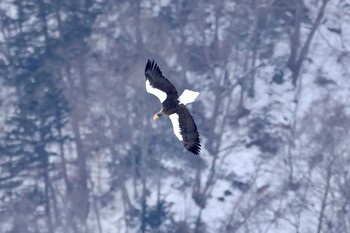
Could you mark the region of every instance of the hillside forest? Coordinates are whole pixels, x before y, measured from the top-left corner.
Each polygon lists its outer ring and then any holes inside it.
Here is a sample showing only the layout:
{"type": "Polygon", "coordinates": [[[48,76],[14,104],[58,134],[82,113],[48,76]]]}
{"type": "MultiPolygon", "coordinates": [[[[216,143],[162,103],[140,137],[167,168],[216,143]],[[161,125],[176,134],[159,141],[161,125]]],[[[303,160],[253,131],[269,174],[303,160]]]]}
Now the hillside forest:
{"type": "Polygon", "coordinates": [[[134,0],[0,0],[0,233],[298,233],[350,233],[350,227],[350,0],[342,0],[134,0]],[[165,116],[153,122],[152,117],[160,108],[159,100],[145,91],[144,69],[148,59],[155,60],[164,74],[176,87],[180,94],[185,88],[200,92],[196,101],[188,106],[196,122],[202,146],[201,154],[196,156],[188,152],[174,134],[170,120],[165,116]]]}

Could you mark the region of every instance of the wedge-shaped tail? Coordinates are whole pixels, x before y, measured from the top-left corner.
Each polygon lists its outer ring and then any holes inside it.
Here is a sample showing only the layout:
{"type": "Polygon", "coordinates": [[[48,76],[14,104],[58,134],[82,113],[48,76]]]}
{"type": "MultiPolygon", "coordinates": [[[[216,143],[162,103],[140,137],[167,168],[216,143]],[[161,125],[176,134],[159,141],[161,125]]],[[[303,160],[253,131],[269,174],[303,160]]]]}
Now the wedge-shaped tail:
{"type": "Polygon", "coordinates": [[[184,90],[184,91],[178,99],[180,103],[180,104],[184,104],[184,105],[194,102],[197,97],[198,97],[199,93],[199,92],[192,91],[187,89],[184,90]]]}

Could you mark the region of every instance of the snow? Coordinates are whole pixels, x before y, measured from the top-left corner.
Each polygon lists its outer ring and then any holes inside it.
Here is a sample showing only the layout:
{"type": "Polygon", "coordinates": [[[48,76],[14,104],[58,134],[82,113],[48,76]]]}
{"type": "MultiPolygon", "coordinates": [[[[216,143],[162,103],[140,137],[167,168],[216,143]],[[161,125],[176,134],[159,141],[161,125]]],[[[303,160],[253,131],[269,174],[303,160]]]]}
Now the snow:
{"type": "MultiPolygon", "coordinates": [[[[275,46],[274,55],[275,61],[260,61],[256,64],[263,64],[255,71],[255,98],[245,98],[244,106],[251,111],[250,115],[240,120],[233,126],[224,121],[224,114],[237,107],[240,93],[238,89],[231,93],[232,101],[225,99],[221,104],[220,114],[214,132],[221,135],[219,153],[215,155],[210,154],[206,147],[209,140],[202,138],[203,150],[201,157],[207,166],[201,172],[200,191],[202,191],[210,174],[210,166],[217,155],[214,184],[207,192],[207,203],[202,212],[202,219],[207,225],[209,233],[216,233],[231,216],[238,222],[243,222],[246,213],[251,214],[249,221],[245,223],[251,232],[296,232],[295,224],[299,224],[299,232],[315,232],[320,208],[320,202],[324,193],[324,179],[325,175],[321,169],[309,170],[308,158],[321,145],[308,145],[308,135],[294,135],[299,143],[288,145],[293,135],[286,133],[281,135],[279,128],[292,126],[295,120],[297,129],[301,127],[309,127],[318,133],[324,126],[320,123],[304,126],[300,120],[308,113],[316,101],[329,94],[340,102],[347,103],[350,96],[349,64],[350,28],[347,23],[350,18],[348,8],[340,8],[335,4],[330,4],[326,12],[329,17],[317,30],[300,75],[298,87],[294,87],[290,81],[291,74],[286,67],[282,67],[285,72],[285,82],[281,84],[271,83],[275,69],[282,59],[284,64],[288,56],[289,45],[288,38],[283,38],[275,46]],[[268,128],[278,137],[285,141],[276,154],[262,153],[258,146],[244,147],[248,139],[247,132],[249,121],[265,112],[271,124],[268,128]],[[308,175],[312,182],[309,187],[302,185],[292,190],[289,183],[291,174],[295,183],[304,181],[308,175]],[[248,190],[240,190],[232,184],[235,179],[249,185],[248,190]],[[316,82],[321,76],[335,83],[321,86],[316,82]],[[342,29],[342,35],[329,31],[329,27],[342,29]],[[304,197],[307,208],[298,207],[304,197]],[[287,166],[288,159],[293,160],[292,169],[287,166]],[[294,212],[300,208],[300,219],[294,212]],[[228,189],[233,195],[223,195],[228,189]],[[296,153],[297,148],[304,148],[302,152],[296,153]],[[282,215],[275,222],[274,218],[278,214],[282,215]],[[222,202],[217,199],[224,198],[222,202]]],[[[120,189],[111,191],[111,180],[115,179],[107,168],[113,161],[114,154],[106,148],[91,152],[88,162],[91,181],[89,185],[100,214],[102,232],[126,232],[125,209],[120,189]],[[106,194],[111,195],[111,201],[106,205],[101,205],[101,198],[106,194]]],[[[158,174],[161,184],[161,196],[170,204],[175,220],[194,222],[201,210],[192,199],[195,168],[185,169],[181,161],[172,160],[161,156],[160,161],[164,167],[186,172],[186,175],[192,183],[186,187],[178,188],[183,181],[180,177],[158,174]]],[[[229,71],[229,81],[235,80],[232,70],[241,65],[228,61],[224,66],[214,65],[211,71],[215,77],[208,77],[186,70],[186,79],[198,90],[202,90],[199,100],[204,106],[204,119],[209,119],[213,116],[214,95],[211,83],[221,80],[219,88],[226,88],[223,77],[226,71],[229,71]]],[[[93,52],[109,53],[110,38],[94,34],[92,40],[96,41],[93,52]]],[[[98,232],[96,214],[91,206],[88,224],[92,232],[98,232]]],[[[139,200],[132,197],[133,184],[128,179],[124,184],[134,206],[139,207],[139,200]]],[[[120,157],[125,156],[131,147],[127,145],[112,145],[120,157]]],[[[161,0],[153,7],[151,14],[158,15],[161,8],[171,3],[167,0],[161,0]]],[[[102,115],[105,110],[97,102],[90,105],[91,114],[102,115]]],[[[1,100],[10,101],[13,90],[0,88],[1,100]]],[[[161,102],[165,100],[164,93],[158,93],[146,82],[146,90],[159,98],[161,102]]],[[[157,201],[156,191],[152,190],[147,200],[147,205],[154,205],[157,201]]],[[[224,38],[224,29],[228,24],[223,17],[218,40],[224,38]]],[[[170,55],[166,62],[171,66],[176,66],[178,56],[170,55]]],[[[210,6],[207,23],[214,23],[214,6],[210,6]]],[[[82,139],[93,132],[92,128],[81,127],[82,139]]],[[[11,113],[9,108],[5,108],[0,120],[4,122],[11,113]]],[[[120,133],[110,130],[102,133],[109,139],[120,133]]],[[[105,128],[113,128],[110,117],[106,117],[103,124],[105,128]]],[[[212,26],[205,30],[209,44],[212,40],[212,26]]],[[[117,26],[112,34],[117,38],[123,32],[117,26]]],[[[156,184],[154,178],[147,180],[147,186],[154,188],[156,184]]],[[[188,43],[196,43],[196,35],[185,38],[188,43]]],[[[151,8],[150,2],[142,2],[143,10],[151,8]]],[[[17,13],[11,8],[6,11],[12,17],[16,17],[17,13]]],[[[190,34],[194,28],[185,27],[184,34],[190,34]]],[[[309,29],[304,27],[302,32],[304,41],[309,29]]],[[[119,20],[119,16],[111,15],[110,21],[119,20]]],[[[126,93],[131,98],[136,94],[131,90],[126,93]]],[[[101,23],[100,27],[109,28],[109,23],[101,23]]],[[[236,7],[232,2],[227,10],[232,10],[236,7]]],[[[174,70],[179,71],[184,68],[177,65],[174,70]]],[[[176,127],[177,116],[171,120],[176,127]]],[[[242,226],[237,232],[245,232],[242,226]]],[[[75,160],[74,154],[69,161],[75,160]]],[[[135,141],[140,138],[133,135],[135,141]]],[[[129,232],[136,232],[136,227],[129,232]]],[[[140,184],[137,188],[140,194],[140,184]]],[[[192,93],[185,89],[185,93],[192,93]]],[[[191,100],[196,99],[191,95],[191,100]]],[[[116,104],[116,108],[122,108],[116,104]]]]}
{"type": "MultiPolygon", "coordinates": [[[[293,200],[298,199],[301,194],[288,190],[284,191],[289,174],[285,169],[285,160],[287,156],[287,148],[281,148],[278,154],[271,158],[268,162],[262,158],[260,150],[256,147],[246,148],[238,145],[230,154],[218,160],[217,175],[214,185],[207,200],[207,204],[202,213],[202,219],[207,225],[209,232],[216,232],[233,212],[237,206],[239,212],[235,213],[236,221],[241,221],[239,211],[243,211],[246,205],[254,200],[258,206],[259,201],[266,203],[263,207],[266,211],[261,211],[260,216],[254,216],[255,220],[261,222],[259,226],[267,232],[295,232],[296,228],[292,223],[297,224],[289,205],[293,204],[293,200]],[[248,183],[252,182],[249,190],[245,193],[232,187],[231,181],[219,178],[225,176],[229,172],[234,173],[236,178],[248,183]],[[273,222],[274,214],[279,211],[284,211],[285,217],[273,222]],[[224,190],[231,190],[233,195],[223,196],[224,190]],[[224,201],[218,201],[219,197],[224,197],[224,201]],[[266,186],[264,192],[259,190],[266,186]]],[[[344,89],[349,89],[349,82],[345,77],[342,68],[339,63],[339,57],[344,49],[344,44],[339,36],[326,30],[326,25],[322,25],[320,29],[316,34],[310,50],[311,61],[306,61],[302,70],[300,91],[298,94],[290,81],[285,81],[282,85],[270,84],[276,64],[268,64],[257,71],[255,98],[250,99],[245,105],[255,113],[267,108],[272,109],[269,113],[275,124],[291,125],[293,120],[295,108],[298,117],[302,117],[309,109],[315,101],[328,92],[327,88],[316,86],[315,81],[320,74],[320,69],[326,77],[335,81],[344,89]]],[[[168,202],[174,203],[171,208],[177,220],[195,220],[200,210],[191,197],[192,188],[186,188],[180,191],[172,186],[178,182],[175,177],[162,178],[162,193],[168,202]]],[[[299,232],[306,232],[315,230],[310,226],[316,225],[319,208],[319,196],[311,193],[306,193],[314,208],[301,213],[299,232]]],[[[232,142],[238,139],[247,132],[239,130],[229,131],[222,136],[229,142],[223,143],[222,148],[230,147],[232,142]]],[[[213,103],[213,96],[211,90],[204,90],[208,95],[201,95],[201,100],[209,110],[205,112],[207,120],[212,116],[211,107],[213,103]]],[[[289,47],[288,42],[281,42],[276,45],[275,57],[286,58],[289,47]]],[[[295,161],[295,173],[302,173],[295,178],[301,179],[304,172],[308,167],[304,160],[295,161]]],[[[203,78],[190,72],[186,72],[186,77],[190,80],[200,80],[204,83],[203,78]]],[[[349,98],[349,92],[345,91],[333,92],[333,94],[345,100],[349,98]]],[[[162,160],[165,167],[182,167],[172,161],[162,160]]],[[[153,192],[148,199],[148,205],[156,204],[156,197],[153,192]]],[[[216,67],[213,71],[216,77],[222,77],[223,69],[216,67]]],[[[202,156],[208,165],[212,162],[213,157],[209,157],[205,151],[202,156]]],[[[340,20],[334,20],[327,26],[339,24],[340,20]]],[[[202,177],[207,177],[210,171],[205,170],[202,177]]],[[[286,67],[285,78],[291,75],[286,67]]],[[[175,64],[175,59],[171,58],[168,64],[175,64]]],[[[235,67],[229,63],[226,67],[235,67]]],[[[258,230],[251,229],[251,232],[258,232],[258,230]]],[[[187,176],[194,176],[193,172],[187,176]]],[[[207,181],[203,179],[202,185],[207,181]]],[[[239,122],[243,125],[247,122],[239,122]]],[[[308,32],[305,27],[304,32],[308,32]]],[[[206,142],[205,138],[202,142],[206,142]]]]}

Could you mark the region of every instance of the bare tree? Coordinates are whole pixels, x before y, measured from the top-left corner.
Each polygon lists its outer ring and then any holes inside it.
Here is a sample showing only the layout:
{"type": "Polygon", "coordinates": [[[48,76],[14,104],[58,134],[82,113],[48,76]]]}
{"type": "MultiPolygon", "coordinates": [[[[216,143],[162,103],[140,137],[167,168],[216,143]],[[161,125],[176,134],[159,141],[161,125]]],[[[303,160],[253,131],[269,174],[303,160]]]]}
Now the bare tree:
{"type": "Polygon", "coordinates": [[[298,80],[303,63],[307,56],[311,43],[316,31],[319,27],[321,23],[326,7],[330,0],[323,0],[315,18],[314,22],[312,22],[310,30],[304,42],[301,41],[301,35],[302,37],[301,31],[303,26],[302,22],[304,17],[305,8],[305,4],[303,0],[299,0],[295,2],[295,7],[296,8],[292,9],[293,15],[293,23],[294,21],[292,32],[290,36],[290,53],[288,62],[288,66],[292,72],[292,81],[293,85],[296,85],[298,80]]]}

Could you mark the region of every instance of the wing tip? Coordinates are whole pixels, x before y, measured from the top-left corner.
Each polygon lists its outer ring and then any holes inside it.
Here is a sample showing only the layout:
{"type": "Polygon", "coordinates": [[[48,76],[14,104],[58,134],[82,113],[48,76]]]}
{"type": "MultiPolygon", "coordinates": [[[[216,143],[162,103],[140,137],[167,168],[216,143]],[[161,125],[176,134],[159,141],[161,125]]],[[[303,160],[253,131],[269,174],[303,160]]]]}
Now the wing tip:
{"type": "Polygon", "coordinates": [[[194,145],[196,146],[191,146],[193,147],[189,148],[189,151],[196,155],[199,155],[200,153],[201,148],[200,145],[194,145]]]}
{"type": "Polygon", "coordinates": [[[191,152],[196,155],[199,155],[201,150],[201,147],[199,138],[197,138],[194,144],[190,145],[188,143],[184,143],[185,146],[187,150],[191,152]]]}
{"type": "Polygon", "coordinates": [[[150,61],[152,60],[148,59],[145,67],[145,72],[147,72],[147,71],[152,69],[154,62],[155,61],[150,61]]]}
{"type": "Polygon", "coordinates": [[[162,74],[162,73],[159,67],[155,61],[153,60],[148,59],[145,67],[145,73],[149,71],[153,71],[151,70],[158,72],[161,76],[162,74]]]}

